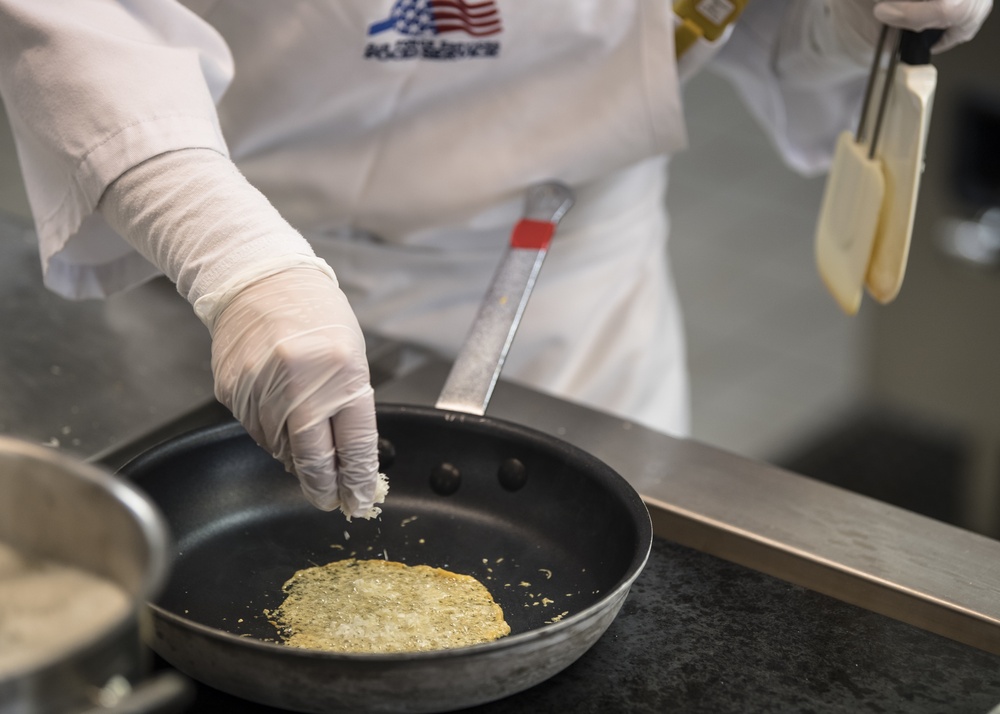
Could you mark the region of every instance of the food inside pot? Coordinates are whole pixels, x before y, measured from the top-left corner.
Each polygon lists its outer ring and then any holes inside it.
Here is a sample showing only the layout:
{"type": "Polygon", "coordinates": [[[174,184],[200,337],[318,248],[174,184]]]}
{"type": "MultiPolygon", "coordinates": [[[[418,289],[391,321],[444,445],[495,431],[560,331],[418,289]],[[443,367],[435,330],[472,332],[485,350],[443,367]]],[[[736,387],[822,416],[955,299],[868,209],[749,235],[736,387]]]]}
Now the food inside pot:
{"type": "Polygon", "coordinates": [[[34,557],[4,542],[0,542],[0,680],[30,671],[52,660],[54,656],[94,638],[128,616],[133,605],[130,595],[114,582],[69,565],[34,557]]]}
{"type": "Polygon", "coordinates": [[[387,560],[358,560],[353,558],[297,571],[283,586],[287,597],[279,607],[265,613],[286,644],[297,647],[347,653],[382,653],[439,650],[489,642],[509,634],[510,629],[499,606],[485,587],[473,577],[423,565],[412,566],[387,560]]]}

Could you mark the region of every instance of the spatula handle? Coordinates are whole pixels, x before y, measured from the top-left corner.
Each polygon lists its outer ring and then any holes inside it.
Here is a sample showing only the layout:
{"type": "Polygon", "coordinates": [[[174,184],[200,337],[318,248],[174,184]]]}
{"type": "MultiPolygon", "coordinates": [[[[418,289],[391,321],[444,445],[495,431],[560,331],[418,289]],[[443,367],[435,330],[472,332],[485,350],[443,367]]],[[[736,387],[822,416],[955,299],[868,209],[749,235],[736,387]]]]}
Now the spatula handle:
{"type": "Polygon", "coordinates": [[[915,32],[907,30],[903,31],[900,48],[900,61],[910,65],[920,65],[929,64],[931,59],[931,49],[943,35],[944,31],[940,29],[930,29],[919,32],[915,32]]]}
{"type": "Polygon", "coordinates": [[[570,189],[561,183],[550,182],[533,186],[528,190],[523,218],[514,228],[508,248],[487,291],[473,324],[462,346],[436,403],[436,408],[482,416],[486,409],[548,249],[548,245],[557,224],[573,204],[574,198],[570,189]]]}

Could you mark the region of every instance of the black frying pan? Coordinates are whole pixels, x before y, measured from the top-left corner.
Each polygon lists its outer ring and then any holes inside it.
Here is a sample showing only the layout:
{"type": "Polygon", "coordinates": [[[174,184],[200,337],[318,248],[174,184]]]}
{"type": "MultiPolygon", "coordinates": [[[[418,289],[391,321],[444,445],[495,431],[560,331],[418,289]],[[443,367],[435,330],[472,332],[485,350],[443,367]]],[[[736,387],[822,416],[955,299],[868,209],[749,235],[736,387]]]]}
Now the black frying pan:
{"type": "Polygon", "coordinates": [[[596,641],[613,619],[648,556],[652,535],[648,512],[635,490],[607,466],[576,448],[532,430],[495,420],[404,406],[379,407],[379,432],[394,458],[382,461],[392,486],[380,520],[345,522],[340,514],[319,512],[305,502],[295,481],[235,423],[193,432],[151,450],[122,470],[160,506],[174,532],[177,554],[170,582],[153,608],[153,647],[167,661],[190,676],[234,695],[276,707],[312,712],[371,711],[446,711],[500,698],[539,683],[570,664],[596,641]],[[492,643],[448,651],[391,655],[345,655],[299,650],[280,644],[263,611],[281,603],[281,586],[297,569],[353,556],[432,565],[475,576],[491,590],[511,626],[511,635],[492,643]]]}
{"type": "Polygon", "coordinates": [[[553,227],[573,202],[567,188],[547,183],[528,192],[528,207],[439,399],[437,409],[397,406],[378,407],[381,464],[392,486],[380,520],[346,524],[342,515],[318,512],[305,502],[295,481],[235,423],[195,432],[152,449],[122,469],[162,508],[177,541],[176,563],[165,593],[153,607],[153,648],[173,666],[216,688],[267,705],[308,712],[413,712],[446,711],[497,699],[533,686],[569,665],[597,640],[614,618],[645,562],[653,539],[649,515],[639,495],[612,469],[575,447],[533,430],[482,416],[544,256],[553,227]],[[280,604],[282,584],[298,569],[347,557],[381,558],[440,567],[474,576],[487,586],[504,611],[512,634],[492,643],[443,651],[387,655],[349,655],[300,650],[279,644],[264,612],[280,604]]]}

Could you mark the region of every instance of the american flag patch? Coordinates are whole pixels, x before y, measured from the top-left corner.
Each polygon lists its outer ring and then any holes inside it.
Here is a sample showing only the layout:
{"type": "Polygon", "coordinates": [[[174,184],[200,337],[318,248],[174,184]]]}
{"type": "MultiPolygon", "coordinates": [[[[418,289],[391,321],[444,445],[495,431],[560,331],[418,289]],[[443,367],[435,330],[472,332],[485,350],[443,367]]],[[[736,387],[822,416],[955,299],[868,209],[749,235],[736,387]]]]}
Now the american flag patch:
{"type": "Polygon", "coordinates": [[[411,37],[429,36],[459,32],[475,37],[485,37],[501,32],[502,26],[499,12],[494,1],[470,2],[463,0],[396,0],[389,17],[369,25],[368,35],[376,35],[390,30],[411,37]]]}

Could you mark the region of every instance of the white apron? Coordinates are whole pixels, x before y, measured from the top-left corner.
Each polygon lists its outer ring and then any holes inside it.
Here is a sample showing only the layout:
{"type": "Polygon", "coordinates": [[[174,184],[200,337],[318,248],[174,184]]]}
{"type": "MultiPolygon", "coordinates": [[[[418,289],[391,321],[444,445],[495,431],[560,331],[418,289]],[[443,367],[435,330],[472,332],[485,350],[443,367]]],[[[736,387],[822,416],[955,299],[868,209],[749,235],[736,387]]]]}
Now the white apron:
{"type": "Polygon", "coordinates": [[[687,402],[682,333],[666,263],[663,200],[665,165],[660,157],[683,146],[684,132],[673,59],[673,12],[664,2],[548,2],[543,12],[537,3],[496,2],[495,31],[478,37],[461,31],[413,37],[395,29],[367,34],[392,12],[393,2],[340,3],[336,12],[313,8],[307,31],[290,12],[298,42],[284,48],[279,62],[257,49],[270,33],[285,29],[256,24],[258,35],[244,31],[246,18],[263,9],[243,1],[217,4],[203,15],[227,38],[238,72],[218,111],[230,151],[242,170],[332,265],[364,328],[453,356],[460,345],[504,249],[529,184],[551,177],[576,188],[578,203],[560,227],[505,367],[505,377],[676,433],[687,431],[687,402]],[[283,63],[314,70],[290,76],[283,63]],[[441,60],[437,53],[451,51],[457,57],[441,60]]]}
{"type": "MultiPolygon", "coordinates": [[[[529,184],[552,177],[577,190],[577,204],[560,229],[505,369],[506,377],[682,434],[686,429],[687,404],[680,324],[665,263],[664,156],[682,147],[685,139],[673,54],[673,14],[669,5],[658,0],[506,2],[476,6],[451,29],[390,22],[394,12],[426,6],[421,2],[222,0],[188,3],[207,25],[174,13],[162,31],[163,3],[131,3],[170,44],[198,45],[221,68],[228,62],[204,36],[216,30],[230,53],[235,73],[217,108],[226,150],[245,174],[332,265],[365,329],[453,355],[463,338],[502,253],[529,184]]],[[[90,217],[74,237],[48,256],[48,274],[103,292],[135,279],[145,269],[128,250],[113,261],[119,243],[108,241],[99,217],[90,217]]],[[[181,96],[170,110],[198,104],[181,96]]]]}
{"type": "Polygon", "coordinates": [[[561,225],[505,367],[505,377],[676,433],[687,431],[687,402],[681,325],[666,264],[663,200],[665,165],[660,157],[682,147],[685,139],[673,54],[674,13],[665,2],[497,2],[487,17],[479,7],[478,28],[434,35],[407,27],[378,31],[380,21],[390,17],[395,3],[362,1],[319,9],[312,2],[308,26],[290,11],[287,32],[298,41],[283,48],[279,62],[257,49],[271,33],[287,30],[258,23],[256,36],[245,31],[246,19],[263,9],[243,1],[217,4],[203,15],[226,37],[237,66],[236,78],[219,106],[222,128],[234,160],[333,267],[364,328],[454,356],[500,259],[529,184],[554,177],[577,189],[578,203],[561,225]],[[290,74],[283,63],[313,71],[290,74]]]}

